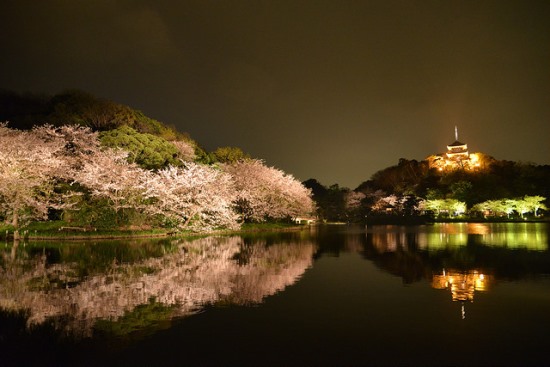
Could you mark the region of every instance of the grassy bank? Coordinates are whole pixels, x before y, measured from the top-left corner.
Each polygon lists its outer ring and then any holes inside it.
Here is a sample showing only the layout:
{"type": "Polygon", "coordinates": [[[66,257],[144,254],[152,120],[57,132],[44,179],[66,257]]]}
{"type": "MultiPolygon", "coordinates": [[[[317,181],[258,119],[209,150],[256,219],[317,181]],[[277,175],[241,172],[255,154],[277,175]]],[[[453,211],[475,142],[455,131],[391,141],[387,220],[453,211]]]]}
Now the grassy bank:
{"type": "MultiPolygon", "coordinates": [[[[157,228],[134,228],[130,227],[122,228],[100,228],[75,226],[63,221],[49,221],[45,222],[34,222],[26,226],[19,229],[19,234],[22,239],[51,240],[91,239],[106,239],[125,238],[148,237],[161,237],[170,235],[171,231],[167,229],[157,228]]],[[[14,234],[14,228],[12,225],[0,225],[0,239],[5,240],[12,239],[14,234]]]]}
{"type": "MultiPolygon", "coordinates": [[[[213,232],[201,233],[186,231],[175,231],[174,229],[162,228],[151,228],[149,229],[128,227],[118,228],[100,228],[71,226],[71,224],[63,221],[49,221],[45,222],[34,222],[19,230],[21,240],[65,240],[88,239],[112,239],[135,238],[145,238],[175,236],[197,236],[215,234],[231,234],[257,232],[284,231],[296,230],[306,227],[292,223],[283,222],[267,223],[244,223],[239,230],[222,230],[213,232]]],[[[8,240],[13,239],[14,227],[10,225],[2,224],[0,227],[0,240],[8,240]]]]}
{"type": "Polygon", "coordinates": [[[273,223],[246,223],[242,224],[241,229],[237,232],[254,232],[269,231],[292,230],[307,227],[307,226],[297,224],[293,223],[281,222],[275,222],[273,223]]]}

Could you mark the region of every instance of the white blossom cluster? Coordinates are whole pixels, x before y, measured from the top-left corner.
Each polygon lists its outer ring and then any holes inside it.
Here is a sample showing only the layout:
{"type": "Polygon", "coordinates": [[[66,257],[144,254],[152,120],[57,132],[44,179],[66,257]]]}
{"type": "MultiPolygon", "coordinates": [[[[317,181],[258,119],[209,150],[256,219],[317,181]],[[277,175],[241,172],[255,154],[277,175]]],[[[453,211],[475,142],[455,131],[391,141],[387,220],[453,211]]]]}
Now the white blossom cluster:
{"type": "Polygon", "coordinates": [[[199,231],[207,231],[219,228],[237,228],[241,220],[262,221],[310,214],[314,209],[310,191],[293,177],[277,169],[268,167],[261,160],[246,160],[218,167],[186,162],[183,167],[169,167],[156,171],[147,170],[127,161],[125,151],[101,147],[96,133],[87,128],[72,126],[55,127],[49,126],[37,127],[30,131],[22,131],[8,128],[6,124],[0,124],[0,216],[10,220],[17,229],[21,222],[45,218],[49,208],[67,208],[75,205],[76,201],[71,199],[77,192],[60,194],[54,185],[60,181],[85,187],[93,198],[106,199],[116,212],[130,207],[146,214],[164,216],[181,228],[199,231]]]}

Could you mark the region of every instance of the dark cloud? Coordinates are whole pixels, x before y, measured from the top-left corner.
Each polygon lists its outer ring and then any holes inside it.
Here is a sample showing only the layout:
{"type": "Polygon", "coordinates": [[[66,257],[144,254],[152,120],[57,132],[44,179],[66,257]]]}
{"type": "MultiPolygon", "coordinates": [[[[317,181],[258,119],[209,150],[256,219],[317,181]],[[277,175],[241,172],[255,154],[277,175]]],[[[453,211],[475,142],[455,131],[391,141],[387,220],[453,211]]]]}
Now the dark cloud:
{"type": "Polygon", "coordinates": [[[235,145],[302,179],[316,177],[326,184],[337,183],[354,187],[377,170],[396,163],[399,158],[420,159],[440,151],[454,138],[454,125],[458,125],[460,136],[471,148],[500,158],[550,164],[550,123],[550,3],[546,1],[243,1],[45,1],[15,1],[2,5],[0,41],[3,49],[0,86],[14,90],[55,93],[67,88],[79,88],[132,106],[161,121],[178,125],[210,150],[222,145],[235,145]]]}

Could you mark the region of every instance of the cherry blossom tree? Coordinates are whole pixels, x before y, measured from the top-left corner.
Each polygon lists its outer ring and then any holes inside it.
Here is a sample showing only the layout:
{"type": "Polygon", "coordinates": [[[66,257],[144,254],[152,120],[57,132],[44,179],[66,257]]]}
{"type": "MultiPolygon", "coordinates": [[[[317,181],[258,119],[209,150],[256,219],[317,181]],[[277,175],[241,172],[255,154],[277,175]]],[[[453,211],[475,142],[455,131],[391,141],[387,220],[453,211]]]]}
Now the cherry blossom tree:
{"type": "Polygon", "coordinates": [[[74,125],[64,125],[54,129],[64,141],[64,148],[61,152],[61,155],[65,161],[67,168],[66,172],[67,174],[65,178],[69,180],[73,179],[73,171],[81,169],[86,162],[94,159],[96,155],[100,153],[103,149],[99,140],[97,132],[93,132],[89,127],[74,125]]]}
{"type": "Polygon", "coordinates": [[[450,215],[457,216],[466,213],[466,205],[465,203],[455,199],[429,199],[421,202],[421,208],[424,210],[430,210],[435,211],[437,216],[441,215],[443,211],[443,213],[447,213],[450,215]]]}
{"type": "Polygon", "coordinates": [[[49,208],[63,206],[60,195],[54,191],[54,178],[64,174],[66,168],[62,153],[65,146],[65,142],[60,133],[50,126],[37,127],[30,131],[22,131],[8,128],[6,124],[0,124],[0,211],[5,217],[10,218],[15,230],[14,237],[18,239],[20,226],[34,219],[46,219],[49,208]]]}
{"type": "Polygon", "coordinates": [[[82,159],[80,169],[74,171],[74,181],[84,186],[89,189],[92,197],[98,198],[107,199],[114,211],[119,214],[121,210],[130,209],[142,210],[146,207],[149,197],[146,192],[146,185],[151,180],[152,172],[141,168],[136,163],[128,163],[126,159],[127,153],[123,151],[108,148],[104,148],[94,152],[88,159],[82,159]]]}
{"type": "Polygon", "coordinates": [[[527,212],[533,212],[534,216],[538,216],[538,212],[540,209],[544,210],[548,209],[547,208],[543,202],[547,199],[546,198],[542,196],[537,195],[533,196],[525,195],[527,196],[524,196],[523,200],[528,208],[527,212]]]}
{"type": "Polygon", "coordinates": [[[184,167],[169,167],[149,176],[146,185],[146,196],[154,199],[153,203],[145,209],[150,213],[162,215],[176,223],[178,227],[188,229],[206,231],[219,228],[229,228],[234,229],[238,227],[236,214],[232,209],[232,204],[236,196],[231,176],[213,167],[187,162],[184,167]]]}
{"type": "Polygon", "coordinates": [[[196,158],[195,148],[191,142],[184,140],[175,140],[170,142],[173,144],[176,148],[178,152],[178,155],[182,161],[194,161],[196,158]]]}
{"type": "MultiPolygon", "coordinates": [[[[176,168],[172,166],[155,172],[141,168],[136,164],[127,162],[127,152],[104,147],[96,150],[89,149],[92,153],[88,156],[80,155],[80,168],[74,172],[74,180],[89,189],[93,197],[107,199],[114,210],[118,213],[126,209],[132,209],[152,215],[161,215],[182,228],[208,230],[221,227],[234,229],[237,225],[236,216],[231,210],[231,204],[234,199],[234,192],[231,177],[217,169],[189,162],[185,162],[185,167],[176,168]]],[[[186,149],[190,148],[183,145],[179,148],[186,149]]]]}
{"type": "Polygon", "coordinates": [[[527,213],[531,210],[531,206],[530,206],[528,201],[520,199],[516,200],[515,201],[515,209],[519,214],[522,218],[524,218],[526,213],[527,213]]]}
{"type": "Polygon", "coordinates": [[[266,166],[261,160],[251,159],[223,165],[223,169],[232,176],[238,193],[234,204],[237,211],[245,221],[253,221],[260,222],[270,219],[281,219],[285,218],[311,215],[314,210],[314,206],[310,190],[306,188],[297,180],[293,176],[275,168],[266,166]]]}
{"type": "MultiPolygon", "coordinates": [[[[239,161],[217,167],[185,162],[183,167],[170,167],[154,172],[127,161],[127,152],[102,146],[96,133],[89,128],[77,126],[54,127],[46,125],[27,131],[9,129],[6,124],[0,124],[0,215],[9,218],[18,231],[21,222],[46,218],[49,208],[65,209],[75,204],[73,200],[67,200],[68,196],[85,193],[94,199],[106,200],[117,215],[129,208],[147,214],[164,216],[182,228],[197,230],[209,230],[219,228],[237,228],[239,218],[250,221],[260,221],[310,215],[314,209],[310,191],[294,178],[280,170],[265,166],[262,161],[254,160],[239,161]],[[59,190],[59,183],[64,183],[64,190],[59,190]]],[[[180,150],[190,154],[190,147],[181,145],[180,150]]]]}
{"type": "MultiPolygon", "coordinates": [[[[470,211],[477,211],[483,213],[484,216],[487,216],[487,214],[494,215],[500,215],[507,214],[506,211],[505,204],[504,200],[488,200],[483,202],[475,204],[470,211]]],[[[513,212],[513,205],[512,210],[513,212]]]]}
{"type": "Polygon", "coordinates": [[[472,211],[476,211],[484,213],[491,213],[494,215],[501,215],[505,214],[509,217],[515,210],[520,216],[524,217],[526,213],[532,212],[536,217],[539,209],[547,209],[543,202],[545,198],[541,196],[531,196],[527,195],[522,198],[514,199],[488,200],[477,204],[472,207],[472,211]]]}
{"type": "Polygon", "coordinates": [[[451,213],[456,216],[457,216],[461,215],[465,213],[467,209],[466,203],[455,199],[447,199],[446,201],[451,213]]]}
{"type": "Polygon", "coordinates": [[[399,197],[395,195],[391,195],[387,196],[379,197],[378,199],[371,208],[373,211],[380,212],[385,212],[392,211],[398,206],[399,202],[399,197]]]}
{"type": "Polygon", "coordinates": [[[517,203],[515,200],[511,199],[502,199],[500,203],[501,210],[506,214],[509,219],[511,215],[517,208],[517,203]]]}
{"type": "Polygon", "coordinates": [[[345,194],[345,202],[346,214],[349,220],[360,220],[361,206],[362,202],[366,197],[365,193],[358,191],[350,191],[345,194]]]}
{"type": "Polygon", "coordinates": [[[345,201],[346,209],[351,210],[355,210],[359,208],[361,204],[361,202],[366,196],[364,193],[356,191],[350,191],[345,197],[345,201]]]}

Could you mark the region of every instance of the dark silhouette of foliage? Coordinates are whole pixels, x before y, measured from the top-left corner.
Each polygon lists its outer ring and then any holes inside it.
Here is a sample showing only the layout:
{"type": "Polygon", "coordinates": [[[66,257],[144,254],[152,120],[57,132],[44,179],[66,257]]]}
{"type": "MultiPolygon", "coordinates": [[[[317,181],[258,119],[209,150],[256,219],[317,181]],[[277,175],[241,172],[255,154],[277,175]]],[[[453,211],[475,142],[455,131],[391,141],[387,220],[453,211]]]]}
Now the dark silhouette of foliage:
{"type": "Polygon", "coordinates": [[[189,139],[188,135],[177,132],[176,129],[146,116],[142,112],[129,107],[106,99],[98,98],[89,93],[78,90],[68,90],[53,96],[26,94],[20,94],[8,91],[0,91],[0,121],[10,121],[10,128],[29,129],[36,125],[47,123],[57,126],[66,125],[80,125],[88,127],[95,131],[105,131],[115,129],[122,126],[129,126],[141,133],[149,133],[163,138],[167,140],[176,140],[189,139]]]}
{"type": "Polygon", "coordinates": [[[313,195],[313,199],[317,205],[317,214],[319,219],[331,222],[345,222],[349,219],[347,214],[346,203],[346,195],[350,192],[350,188],[341,187],[337,184],[334,184],[327,188],[316,180],[314,179],[310,179],[303,182],[303,185],[307,188],[311,189],[313,195]]]}
{"type": "MultiPolygon", "coordinates": [[[[33,94],[20,94],[10,91],[0,90],[0,122],[8,121],[10,128],[29,130],[35,125],[50,124],[55,126],[70,125],[79,125],[89,127],[95,131],[106,132],[126,126],[141,134],[149,134],[165,140],[162,144],[156,139],[149,137],[154,146],[149,146],[143,154],[151,156],[159,153],[163,158],[159,157],[146,159],[142,157],[143,165],[149,167],[162,167],[169,163],[176,162],[167,156],[173,155],[172,148],[165,141],[185,141],[194,148],[196,160],[202,163],[212,163],[211,157],[192,140],[187,133],[178,132],[174,126],[170,126],[146,116],[142,112],[129,107],[106,99],[98,98],[89,93],[78,90],[68,90],[53,96],[33,94]],[[159,144],[165,147],[159,149],[159,144]]],[[[131,153],[139,155],[134,149],[131,153]]]]}
{"type": "Polygon", "coordinates": [[[117,104],[107,100],[97,98],[88,93],[76,90],[71,90],[53,97],[50,101],[50,112],[46,118],[48,122],[55,126],[59,126],[69,124],[76,124],[92,128],[92,130],[103,131],[113,129],[126,124],[130,125],[132,111],[129,107],[117,104]]]}
{"type": "Polygon", "coordinates": [[[240,148],[236,147],[220,147],[211,153],[212,161],[216,162],[225,163],[233,163],[252,158],[247,153],[243,152],[240,148]]]}
{"type": "Polygon", "coordinates": [[[407,194],[416,193],[418,188],[421,184],[424,177],[428,174],[429,168],[427,162],[423,161],[419,162],[415,160],[409,160],[402,158],[399,161],[398,165],[389,167],[375,173],[371,179],[376,189],[379,189],[389,193],[400,194],[407,194]]]}
{"type": "Polygon", "coordinates": [[[315,179],[311,178],[303,182],[304,186],[308,188],[312,191],[313,197],[316,201],[326,195],[326,193],[328,189],[323,185],[315,179]]]}
{"type": "Polygon", "coordinates": [[[41,95],[26,93],[28,94],[18,94],[18,93],[6,90],[0,90],[0,122],[9,122],[9,127],[27,130],[32,128],[35,124],[45,122],[45,117],[49,112],[49,97],[41,95]]]}
{"type": "Polygon", "coordinates": [[[411,194],[417,196],[430,199],[442,198],[452,198],[466,202],[468,206],[488,200],[518,197],[526,195],[539,195],[550,198],[550,165],[538,165],[509,161],[500,161],[490,157],[489,163],[484,167],[474,171],[459,170],[447,171],[442,172],[429,167],[426,161],[419,162],[412,160],[400,159],[399,164],[380,170],[373,175],[371,179],[360,184],[355,190],[366,193],[381,190],[388,195],[393,194],[398,196],[411,194]]]}

